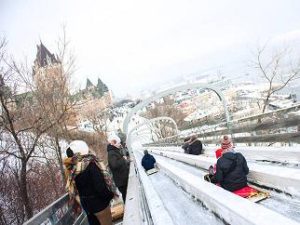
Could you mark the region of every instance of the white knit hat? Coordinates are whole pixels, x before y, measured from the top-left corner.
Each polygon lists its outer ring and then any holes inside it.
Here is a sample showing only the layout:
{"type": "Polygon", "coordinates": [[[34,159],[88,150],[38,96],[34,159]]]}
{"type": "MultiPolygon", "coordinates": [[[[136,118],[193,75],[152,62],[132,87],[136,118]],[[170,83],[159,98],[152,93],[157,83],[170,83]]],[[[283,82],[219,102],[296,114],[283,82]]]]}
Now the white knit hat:
{"type": "Polygon", "coordinates": [[[68,147],[69,148],[75,153],[73,154],[78,153],[82,154],[80,155],[85,155],[89,153],[89,148],[86,142],[85,142],[81,140],[75,140],[71,142],[68,147]]]}
{"type": "Polygon", "coordinates": [[[110,142],[114,140],[116,141],[116,144],[120,144],[121,142],[120,138],[116,135],[114,134],[110,135],[108,138],[108,142],[110,142]]]}

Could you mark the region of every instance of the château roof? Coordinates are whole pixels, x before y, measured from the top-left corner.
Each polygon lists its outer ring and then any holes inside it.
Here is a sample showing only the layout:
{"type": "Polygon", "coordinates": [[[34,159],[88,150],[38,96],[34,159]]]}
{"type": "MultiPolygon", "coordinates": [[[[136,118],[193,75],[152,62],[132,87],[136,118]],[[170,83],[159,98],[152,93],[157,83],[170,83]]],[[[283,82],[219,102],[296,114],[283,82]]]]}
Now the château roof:
{"type": "Polygon", "coordinates": [[[91,82],[89,78],[87,78],[86,87],[87,90],[89,87],[94,87],[93,83],[91,82]]]}
{"type": "Polygon", "coordinates": [[[35,61],[35,65],[37,65],[39,67],[43,67],[57,63],[59,63],[59,61],[55,56],[54,54],[50,53],[50,51],[46,48],[42,42],[41,41],[40,45],[37,45],[37,53],[35,61]]]}

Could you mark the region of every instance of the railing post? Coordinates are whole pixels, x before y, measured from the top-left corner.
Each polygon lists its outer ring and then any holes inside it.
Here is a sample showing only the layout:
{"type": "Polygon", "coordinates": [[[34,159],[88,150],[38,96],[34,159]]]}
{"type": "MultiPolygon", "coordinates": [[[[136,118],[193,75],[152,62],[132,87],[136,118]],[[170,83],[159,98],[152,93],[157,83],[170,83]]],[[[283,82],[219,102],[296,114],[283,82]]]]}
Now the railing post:
{"type": "Polygon", "coordinates": [[[49,218],[49,219],[51,223],[51,224],[56,225],[57,224],[59,220],[56,214],[55,209],[56,208],[52,208],[52,214],[49,218]]]}

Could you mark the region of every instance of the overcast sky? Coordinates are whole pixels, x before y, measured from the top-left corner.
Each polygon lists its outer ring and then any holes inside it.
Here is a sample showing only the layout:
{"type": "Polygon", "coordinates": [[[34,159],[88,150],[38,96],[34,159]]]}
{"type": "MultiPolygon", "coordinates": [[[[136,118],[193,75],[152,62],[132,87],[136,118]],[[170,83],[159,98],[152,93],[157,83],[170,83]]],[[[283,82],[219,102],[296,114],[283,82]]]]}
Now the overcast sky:
{"type": "Polygon", "coordinates": [[[128,94],[135,94],[140,91],[165,82],[173,78],[193,73],[201,73],[208,70],[225,70],[231,68],[245,72],[249,53],[256,47],[257,43],[262,43],[268,40],[272,42],[288,42],[299,41],[300,35],[300,0],[253,0],[249,1],[233,0],[185,0],[181,1],[173,0],[132,1],[128,0],[113,1],[71,0],[67,1],[59,0],[0,0],[0,35],[5,35],[9,43],[9,49],[16,57],[21,58],[27,56],[29,61],[33,61],[36,53],[36,45],[41,39],[51,52],[55,52],[56,48],[55,41],[57,40],[63,24],[67,25],[67,32],[77,59],[77,70],[73,77],[78,83],[83,85],[88,76],[94,83],[99,76],[119,98],[128,94]]]}

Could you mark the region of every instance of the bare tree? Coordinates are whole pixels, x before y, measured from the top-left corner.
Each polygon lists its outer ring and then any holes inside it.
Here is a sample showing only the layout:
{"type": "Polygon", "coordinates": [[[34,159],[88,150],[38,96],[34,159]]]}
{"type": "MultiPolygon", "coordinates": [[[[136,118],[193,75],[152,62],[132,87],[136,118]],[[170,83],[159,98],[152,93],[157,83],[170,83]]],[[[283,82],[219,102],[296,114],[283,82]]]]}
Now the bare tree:
{"type": "Polygon", "coordinates": [[[159,121],[155,121],[155,122],[148,125],[146,126],[150,129],[152,137],[152,139],[154,142],[156,137],[159,141],[159,139],[163,139],[168,137],[176,135],[177,133],[173,123],[168,120],[161,120],[159,121]]]}
{"type": "Polygon", "coordinates": [[[99,107],[90,107],[90,110],[86,110],[84,111],[82,116],[86,119],[92,123],[93,129],[95,132],[99,133],[99,134],[107,131],[108,130],[107,123],[108,125],[108,120],[112,117],[111,112],[109,108],[103,109],[102,109],[99,107]]]}
{"type": "MultiPolygon", "coordinates": [[[[61,173],[62,177],[65,183],[65,175],[63,166],[62,151],[60,142],[62,138],[68,137],[68,130],[67,125],[71,123],[72,117],[74,117],[74,108],[77,104],[76,100],[71,98],[70,91],[71,81],[71,77],[76,70],[75,63],[76,59],[74,54],[71,50],[70,45],[70,40],[68,39],[65,26],[62,27],[62,33],[59,38],[57,42],[58,59],[61,64],[61,68],[60,73],[58,77],[63,78],[53,85],[58,85],[59,89],[57,93],[58,94],[53,100],[53,106],[68,105],[68,111],[64,115],[64,119],[60,123],[56,123],[48,132],[50,139],[50,143],[47,147],[52,148],[55,150],[56,157],[61,173]]],[[[60,114],[62,110],[56,107],[55,113],[60,114]]],[[[49,81],[47,85],[48,87],[49,83],[53,81],[49,81]]]]}
{"type": "Polygon", "coordinates": [[[279,91],[286,87],[290,83],[295,80],[300,78],[300,57],[293,55],[291,51],[287,48],[282,49],[277,51],[271,55],[267,55],[267,43],[262,47],[257,48],[256,58],[253,63],[255,69],[257,69],[262,78],[268,82],[268,88],[264,96],[263,105],[259,107],[262,109],[262,113],[264,113],[269,103],[271,97],[274,93],[279,91]]]}
{"type": "Polygon", "coordinates": [[[183,112],[174,105],[170,105],[162,103],[157,103],[153,108],[146,110],[148,111],[142,114],[142,115],[149,119],[163,116],[170,117],[173,119],[174,119],[178,126],[182,126],[180,125],[184,124],[184,119],[186,116],[183,112]]]}
{"type": "MultiPolygon", "coordinates": [[[[168,117],[172,118],[176,122],[177,126],[180,126],[184,124],[184,119],[186,115],[172,103],[175,103],[167,97],[165,97],[163,103],[157,103],[150,109],[149,109],[144,113],[141,115],[149,119],[155,118],[158,117],[168,117]]],[[[167,120],[163,120],[155,123],[151,125],[151,127],[152,137],[156,137],[160,139],[177,134],[175,129],[174,124],[167,120]]]]}
{"type": "Polygon", "coordinates": [[[18,64],[15,60],[7,58],[5,52],[5,41],[1,41],[0,57],[0,107],[1,111],[0,118],[1,129],[5,136],[5,141],[11,144],[11,148],[5,149],[1,148],[1,155],[11,157],[13,161],[21,162],[16,175],[20,193],[20,199],[25,210],[26,220],[33,216],[33,209],[30,198],[28,188],[28,173],[30,160],[35,156],[37,147],[40,139],[56,126],[66,120],[67,113],[73,107],[69,98],[63,98],[60,96],[68,96],[68,89],[66,85],[66,81],[64,76],[64,70],[62,66],[58,66],[53,70],[51,70],[52,76],[57,78],[44,81],[45,83],[38,82],[33,80],[32,71],[26,64],[18,64]]]}

